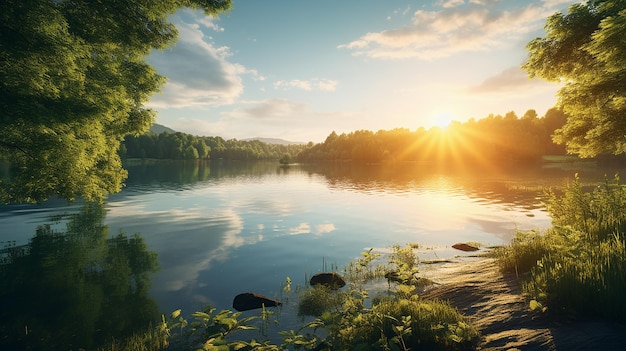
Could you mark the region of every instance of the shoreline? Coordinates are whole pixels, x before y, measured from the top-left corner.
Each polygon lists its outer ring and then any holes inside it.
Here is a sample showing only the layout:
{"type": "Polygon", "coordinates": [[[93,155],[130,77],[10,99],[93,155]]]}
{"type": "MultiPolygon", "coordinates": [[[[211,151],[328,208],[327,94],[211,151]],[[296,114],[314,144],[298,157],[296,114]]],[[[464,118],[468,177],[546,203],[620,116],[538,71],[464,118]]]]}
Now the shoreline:
{"type": "Polygon", "coordinates": [[[425,288],[419,296],[426,298],[436,298],[448,301],[462,313],[480,330],[482,336],[476,350],[625,350],[624,337],[626,333],[626,326],[602,321],[575,319],[555,319],[546,314],[529,310],[528,302],[522,294],[519,279],[513,274],[502,274],[494,258],[482,256],[465,256],[456,258],[451,262],[430,265],[420,272],[420,276],[432,280],[434,284],[425,288]]]}

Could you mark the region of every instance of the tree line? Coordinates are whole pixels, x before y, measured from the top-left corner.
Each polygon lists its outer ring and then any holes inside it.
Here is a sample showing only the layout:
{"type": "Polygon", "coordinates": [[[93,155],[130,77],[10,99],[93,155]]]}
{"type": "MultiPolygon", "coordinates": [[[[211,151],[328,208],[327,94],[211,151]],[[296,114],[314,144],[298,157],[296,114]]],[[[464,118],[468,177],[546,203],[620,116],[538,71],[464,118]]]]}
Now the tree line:
{"type": "Polygon", "coordinates": [[[405,129],[381,130],[376,133],[362,129],[348,134],[332,132],[324,142],[307,148],[298,154],[296,159],[301,162],[307,162],[323,160],[347,160],[367,162],[400,161],[451,162],[459,163],[468,162],[515,161],[536,161],[545,155],[562,155],[566,153],[565,147],[554,143],[551,136],[566,123],[567,116],[560,110],[552,107],[541,119],[534,110],[529,110],[520,118],[513,111],[504,115],[491,115],[480,120],[471,119],[464,123],[454,122],[447,128],[443,129],[435,127],[428,130],[422,128],[412,131],[405,129]]]}
{"type": "Polygon", "coordinates": [[[538,117],[536,110],[529,110],[520,118],[512,111],[502,116],[493,114],[479,120],[471,119],[465,123],[455,122],[444,130],[437,128],[426,129],[422,127],[414,131],[403,128],[375,132],[363,130],[339,134],[333,131],[324,142],[292,145],[271,144],[256,140],[226,140],[218,136],[196,136],[180,132],[147,133],[139,136],[127,135],[120,148],[120,155],[124,158],[191,160],[203,159],[250,160],[294,160],[301,162],[348,160],[360,162],[409,161],[440,162],[468,162],[507,161],[528,162],[536,161],[547,155],[562,155],[566,153],[564,146],[555,144],[551,136],[566,123],[566,115],[560,110],[554,108],[547,111],[544,117],[538,117]]]}
{"type": "Polygon", "coordinates": [[[181,160],[212,159],[243,160],[266,160],[273,159],[277,160],[281,158],[295,156],[308,145],[300,144],[287,145],[268,143],[257,140],[242,140],[232,139],[226,140],[218,136],[196,136],[180,132],[171,133],[167,131],[159,134],[150,132],[139,136],[127,135],[120,148],[120,157],[135,158],[170,159],[181,160]]]}

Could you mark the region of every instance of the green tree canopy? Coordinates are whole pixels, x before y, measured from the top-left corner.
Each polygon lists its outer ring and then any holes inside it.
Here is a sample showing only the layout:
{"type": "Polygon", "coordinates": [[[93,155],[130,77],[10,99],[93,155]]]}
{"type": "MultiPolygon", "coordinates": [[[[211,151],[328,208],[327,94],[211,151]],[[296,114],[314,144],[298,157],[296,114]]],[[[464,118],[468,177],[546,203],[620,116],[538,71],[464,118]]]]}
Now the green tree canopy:
{"type": "Polygon", "coordinates": [[[117,152],[124,135],[145,133],[153,121],[155,113],[142,105],[165,81],[144,59],[154,49],[163,49],[172,44],[178,33],[167,17],[182,7],[201,8],[209,15],[230,9],[231,0],[120,0],[100,1],[78,0],[4,0],[0,6],[0,158],[10,161],[10,177],[0,180],[0,199],[4,202],[38,202],[55,195],[71,200],[80,195],[90,200],[102,198],[105,194],[119,191],[126,174],[122,168],[117,152]]]}
{"type": "Polygon", "coordinates": [[[558,94],[560,106],[569,117],[566,124],[555,133],[555,141],[566,144],[568,152],[578,154],[583,157],[591,157],[605,153],[620,154],[626,152],[626,39],[626,2],[622,0],[591,0],[584,3],[572,5],[566,15],[557,13],[548,18],[545,28],[547,35],[543,38],[536,38],[528,44],[529,58],[523,67],[532,77],[536,76],[552,81],[565,83],[558,94]]]}

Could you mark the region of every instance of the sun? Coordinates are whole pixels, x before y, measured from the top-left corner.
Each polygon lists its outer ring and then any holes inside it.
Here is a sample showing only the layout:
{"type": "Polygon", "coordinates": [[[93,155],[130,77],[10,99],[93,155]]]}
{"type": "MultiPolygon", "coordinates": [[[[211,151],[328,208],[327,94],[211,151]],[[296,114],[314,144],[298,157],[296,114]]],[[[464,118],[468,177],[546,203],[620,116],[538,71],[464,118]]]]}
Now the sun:
{"type": "Polygon", "coordinates": [[[434,127],[438,127],[441,129],[445,129],[449,127],[452,122],[456,120],[456,116],[451,112],[449,111],[441,111],[437,113],[436,113],[432,124],[433,124],[434,127]]]}

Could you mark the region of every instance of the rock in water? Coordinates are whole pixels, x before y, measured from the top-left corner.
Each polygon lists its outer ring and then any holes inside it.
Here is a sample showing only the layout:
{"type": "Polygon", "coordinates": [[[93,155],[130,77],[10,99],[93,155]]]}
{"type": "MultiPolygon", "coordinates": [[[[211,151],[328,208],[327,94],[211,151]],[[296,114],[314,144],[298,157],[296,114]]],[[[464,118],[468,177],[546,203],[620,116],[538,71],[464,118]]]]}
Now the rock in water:
{"type": "Polygon", "coordinates": [[[310,285],[312,286],[319,285],[323,285],[331,289],[335,290],[340,288],[346,285],[344,279],[338,274],[334,272],[326,272],[324,273],[319,273],[312,276],[310,280],[310,285]]]}
{"type": "Polygon", "coordinates": [[[233,301],[233,308],[239,311],[244,311],[261,308],[264,306],[267,307],[272,307],[281,305],[281,302],[267,297],[263,295],[256,293],[249,293],[243,293],[236,296],[233,301]]]}
{"type": "Polygon", "coordinates": [[[475,251],[479,250],[479,248],[474,246],[463,243],[458,243],[453,245],[452,246],[452,247],[458,250],[469,252],[471,251],[475,251]]]}

